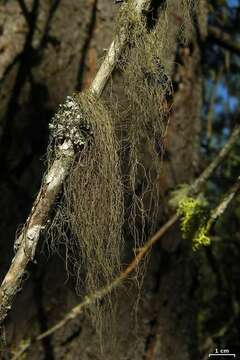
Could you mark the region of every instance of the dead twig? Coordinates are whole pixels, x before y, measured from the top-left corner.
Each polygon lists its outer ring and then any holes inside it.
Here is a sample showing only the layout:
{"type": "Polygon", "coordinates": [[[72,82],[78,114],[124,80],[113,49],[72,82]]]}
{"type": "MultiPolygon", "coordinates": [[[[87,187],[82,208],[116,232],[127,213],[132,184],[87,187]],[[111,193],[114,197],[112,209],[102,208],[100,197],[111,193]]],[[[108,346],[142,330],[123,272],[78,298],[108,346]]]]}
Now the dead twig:
{"type": "Polygon", "coordinates": [[[240,46],[238,41],[234,39],[233,38],[231,34],[215,26],[209,26],[208,29],[208,37],[209,39],[214,41],[219,45],[227,50],[231,51],[232,52],[237,55],[240,55],[240,46]]]}
{"type": "Polygon", "coordinates": [[[201,189],[203,185],[210,176],[226,157],[229,153],[232,148],[236,143],[239,139],[240,131],[240,125],[236,125],[229,139],[212,162],[195,181],[192,186],[192,194],[198,193],[201,189]]]}
{"type": "Polygon", "coordinates": [[[238,176],[237,180],[231,188],[229,189],[228,193],[224,196],[222,200],[216,208],[212,211],[206,227],[207,228],[207,232],[209,232],[216,222],[222,215],[226,210],[239,191],[240,189],[240,176],[238,176]]]}

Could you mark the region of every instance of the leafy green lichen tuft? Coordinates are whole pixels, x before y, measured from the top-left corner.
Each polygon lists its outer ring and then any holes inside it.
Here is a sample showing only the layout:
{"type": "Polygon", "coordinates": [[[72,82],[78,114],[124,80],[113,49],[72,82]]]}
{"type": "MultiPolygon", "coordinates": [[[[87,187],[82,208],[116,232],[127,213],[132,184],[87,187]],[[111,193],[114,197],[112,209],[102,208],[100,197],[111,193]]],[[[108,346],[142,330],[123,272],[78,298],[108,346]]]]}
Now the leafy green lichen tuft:
{"type": "Polygon", "coordinates": [[[196,250],[200,247],[202,246],[206,246],[210,245],[211,240],[209,236],[207,227],[206,225],[202,225],[198,230],[195,237],[194,236],[193,243],[193,249],[196,250]]]}
{"type": "Polygon", "coordinates": [[[178,208],[178,213],[181,217],[181,229],[184,239],[191,240],[194,251],[195,250],[202,246],[206,246],[210,244],[210,238],[208,234],[208,225],[209,211],[208,207],[207,202],[201,195],[197,198],[189,197],[186,196],[179,201],[178,208]]]}

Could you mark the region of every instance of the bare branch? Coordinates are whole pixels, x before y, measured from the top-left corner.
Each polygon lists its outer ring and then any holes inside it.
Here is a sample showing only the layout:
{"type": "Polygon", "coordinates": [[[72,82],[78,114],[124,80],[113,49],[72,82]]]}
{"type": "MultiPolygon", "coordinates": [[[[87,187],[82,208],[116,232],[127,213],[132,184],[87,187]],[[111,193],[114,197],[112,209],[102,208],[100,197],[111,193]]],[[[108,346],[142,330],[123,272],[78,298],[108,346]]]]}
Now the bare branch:
{"type": "Polygon", "coordinates": [[[240,55],[240,46],[237,40],[233,39],[231,35],[225,31],[220,29],[220,28],[213,26],[209,26],[208,29],[208,37],[213,40],[219,45],[225,48],[225,49],[229,50],[237,55],[240,55]]]}
{"type": "Polygon", "coordinates": [[[229,205],[235,197],[240,190],[240,175],[237,179],[237,180],[233,186],[232,186],[228,192],[223,198],[221,202],[219,204],[212,212],[210,216],[210,218],[207,224],[207,231],[210,231],[212,227],[216,222],[223,214],[225,212],[229,205]]]}
{"type": "MultiPolygon", "coordinates": [[[[176,224],[180,217],[176,212],[139,250],[136,256],[123,272],[119,274],[119,275],[114,281],[90,295],[85,297],[83,301],[72,309],[61,321],[41,334],[31,339],[27,340],[24,346],[17,352],[13,358],[13,360],[19,359],[21,355],[27,351],[31,345],[51,335],[81,314],[83,310],[98,300],[102,299],[106,295],[110,293],[122,283],[137,267],[146,254],[151,249],[153,245],[161,239],[174,224],[176,224]]],[[[213,161],[195,181],[189,191],[190,194],[196,194],[200,191],[214,171],[222,162],[229,153],[233,145],[235,144],[239,137],[240,131],[240,126],[237,126],[234,130],[228,141],[213,161]]],[[[240,189],[240,176],[237,182],[231,189],[228,195],[224,197],[223,201],[219,205],[213,212],[209,222],[209,229],[216,220],[225,210],[236,194],[240,189]]]]}
{"type": "MultiPolygon", "coordinates": [[[[14,297],[17,292],[21,287],[22,282],[26,267],[30,261],[34,258],[36,249],[40,236],[41,230],[45,228],[49,215],[58,194],[73,162],[74,156],[73,146],[71,142],[65,140],[59,149],[58,158],[54,161],[52,166],[44,178],[43,183],[33,207],[22,232],[17,240],[19,247],[10,267],[4,279],[0,288],[0,325],[7,316],[7,313],[11,308],[14,297]]],[[[106,56],[90,88],[90,92],[97,98],[101,96],[103,90],[118,60],[120,55],[126,44],[127,37],[125,33],[125,29],[120,29],[120,33],[112,43],[106,56]]],[[[150,0],[135,0],[135,7],[138,14],[149,5],[150,0]]]]}
{"type": "Polygon", "coordinates": [[[193,183],[191,192],[194,194],[199,192],[206,181],[226,157],[233,146],[237,141],[239,139],[240,131],[240,125],[237,125],[233,131],[229,139],[225,145],[220,151],[216,157],[213,161],[203,172],[195,182],[193,183]]]}

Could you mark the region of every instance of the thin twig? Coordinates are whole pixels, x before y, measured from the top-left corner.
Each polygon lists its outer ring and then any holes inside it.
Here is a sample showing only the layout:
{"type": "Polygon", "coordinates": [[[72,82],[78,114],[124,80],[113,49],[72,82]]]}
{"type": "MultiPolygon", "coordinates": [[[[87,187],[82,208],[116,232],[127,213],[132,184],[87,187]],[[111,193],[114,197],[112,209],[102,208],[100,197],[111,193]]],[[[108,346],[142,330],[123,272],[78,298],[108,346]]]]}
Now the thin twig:
{"type": "Polygon", "coordinates": [[[224,196],[222,200],[219,204],[211,213],[210,218],[207,224],[207,231],[210,231],[213,226],[216,222],[222,215],[225,212],[229,205],[235,197],[240,190],[240,176],[239,176],[234,184],[230,189],[226,195],[224,196]]]}
{"type": "MultiPolygon", "coordinates": [[[[63,144],[58,149],[58,158],[54,160],[53,164],[48,172],[45,176],[36,200],[22,232],[16,241],[19,246],[16,254],[0,288],[0,324],[4,321],[8,312],[11,308],[14,297],[21,287],[26,268],[29,262],[34,259],[36,249],[39,239],[41,231],[45,228],[48,220],[50,211],[53,207],[57,196],[61,190],[63,182],[68,174],[70,168],[74,160],[74,154],[72,142],[65,140],[63,144]]],[[[90,88],[90,92],[97,98],[101,96],[103,90],[118,60],[120,55],[126,44],[127,38],[125,29],[123,27],[112,43],[106,56],[90,88]]],[[[136,12],[140,14],[149,4],[151,0],[135,0],[135,6],[136,12]]]]}
{"type": "Polygon", "coordinates": [[[226,157],[233,146],[239,140],[240,132],[240,125],[236,125],[229,139],[212,162],[195,181],[192,186],[192,190],[191,191],[193,194],[198,193],[201,189],[203,185],[219,165],[226,157]]]}
{"type": "Polygon", "coordinates": [[[208,36],[210,40],[214,40],[217,44],[234,53],[237,55],[240,55],[240,46],[238,40],[233,39],[232,35],[223,30],[222,29],[215,26],[209,26],[208,29],[208,36]]]}
{"type": "MultiPolygon", "coordinates": [[[[146,254],[152,247],[155,243],[161,239],[174,224],[179,220],[180,216],[175,213],[139,250],[136,256],[123,272],[112,282],[106,286],[100,289],[91,295],[85,297],[83,301],[72,309],[64,318],[55,325],[39,335],[31,339],[27,340],[25,345],[17,352],[13,358],[13,360],[19,359],[21,355],[27,351],[33,343],[40,341],[56,332],[58,330],[66,325],[66,324],[80,315],[84,309],[91,305],[98,300],[102,299],[106,295],[110,293],[124,281],[137,267],[146,254]]],[[[232,147],[237,141],[240,130],[240,126],[236,127],[228,141],[214,160],[195,181],[189,191],[191,193],[198,193],[202,188],[214,171],[229,153],[232,147]]],[[[226,209],[240,188],[240,176],[237,182],[230,190],[229,194],[225,196],[217,208],[212,213],[209,223],[209,229],[217,219],[226,209]]]]}

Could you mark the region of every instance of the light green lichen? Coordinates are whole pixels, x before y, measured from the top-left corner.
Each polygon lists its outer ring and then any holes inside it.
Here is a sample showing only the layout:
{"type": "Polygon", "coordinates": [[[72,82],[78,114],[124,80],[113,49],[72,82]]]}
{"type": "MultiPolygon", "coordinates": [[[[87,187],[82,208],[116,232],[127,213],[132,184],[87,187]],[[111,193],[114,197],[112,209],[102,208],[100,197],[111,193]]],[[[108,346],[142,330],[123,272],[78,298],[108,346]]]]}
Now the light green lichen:
{"type": "Polygon", "coordinates": [[[206,246],[210,245],[211,241],[210,237],[208,233],[208,229],[207,225],[202,225],[198,230],[196,235],[193,240],[193,249],[196,250],[200,247],[202,246],[206,246]]]}
{"type": "Polygon", "coordinates": [[[200,246],[206,246],[210,244],[210,238],[208,232],[208,227],[209,211],[207,202],[202,195],[197,198],[189,197],[186,196],[179,201],[177,213],[181,216],[181,229],[183,238],[187,240],[191,240],[192,244],[193,250],[197,250],[200,246]]]}

